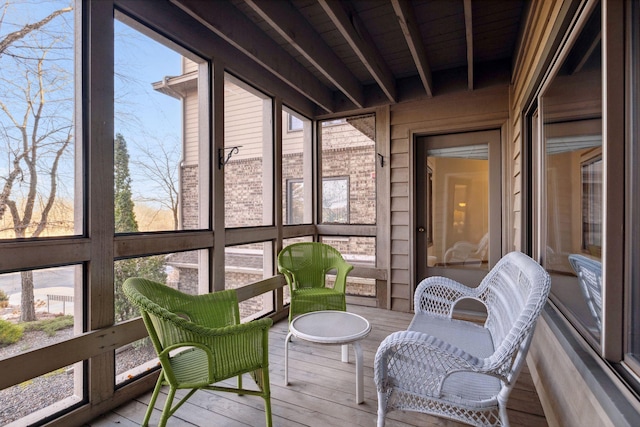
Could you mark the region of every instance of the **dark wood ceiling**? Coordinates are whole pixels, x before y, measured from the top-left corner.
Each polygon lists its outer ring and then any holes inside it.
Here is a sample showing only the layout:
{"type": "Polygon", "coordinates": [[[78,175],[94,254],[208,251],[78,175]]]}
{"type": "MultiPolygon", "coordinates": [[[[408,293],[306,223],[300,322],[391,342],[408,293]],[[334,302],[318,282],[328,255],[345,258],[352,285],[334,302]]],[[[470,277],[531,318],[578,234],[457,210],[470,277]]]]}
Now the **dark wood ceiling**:
{"type": "Polygon", "coordinates": [[[171,0],[177,5],[224,40],[317,105],[319,113],[350,109],[358,109],[420,97],[432,97],[453,90],[473,90],[486,84],[509,80],[528,4],[526,0],[236,0],[227,1],[171,0]]]}

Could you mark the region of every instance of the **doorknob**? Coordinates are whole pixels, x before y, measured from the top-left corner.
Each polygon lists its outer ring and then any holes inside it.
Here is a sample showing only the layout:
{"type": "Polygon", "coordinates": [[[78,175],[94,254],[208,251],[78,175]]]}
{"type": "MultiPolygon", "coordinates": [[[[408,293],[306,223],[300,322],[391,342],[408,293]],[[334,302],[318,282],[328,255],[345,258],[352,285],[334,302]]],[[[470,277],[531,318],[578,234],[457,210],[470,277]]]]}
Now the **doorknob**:
{"type": "Polygon", "coordinates": [[[418,227],[417,231],[423,233],[421,232],[425,232],[425,228],[421,226],[419,227],[418,227]]]}

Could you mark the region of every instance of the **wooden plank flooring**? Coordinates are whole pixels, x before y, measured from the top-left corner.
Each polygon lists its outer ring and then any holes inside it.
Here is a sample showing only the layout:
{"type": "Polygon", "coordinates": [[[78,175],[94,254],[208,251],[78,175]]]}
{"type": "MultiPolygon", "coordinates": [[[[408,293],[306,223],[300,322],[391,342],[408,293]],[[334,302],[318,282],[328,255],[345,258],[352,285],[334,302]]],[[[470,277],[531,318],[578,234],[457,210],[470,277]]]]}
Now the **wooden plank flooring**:
{"type": "MultiPolygon", "coordinates": [[[[365,403],[355,404],[355,357],[350,347],[350,363],[342,363],[340,346],[317,345],[293,338],[289,350],[289,386],[284,386],[284,342],[287,331],[286,319],[275,324],[270,333],[270,377],[272,396],[273,425],[279,427],[315,426],[320,427],[365,426],[371,427],[376,425],[377,397],[373,380],[373,360],[379,344],[389,333],[407,328],[411,318],[410,314],[358,306],[349,306],[348,310],[363,316],[372,323],[372,332],[363,340],[365,403]]],[[[229,393],[198,391],[170,419],[169,426],[223,426],[227,427],[260,426],[265,424],[263,399],[252,396],[239,396],[229,393]]],[[[526,366],[509,400],[509,418],[512,426],[541,427],[547,425],[529,373],[526,366]]],[[[140,425],[150,398],[150,392],[87,424],[90,427],[120,426],[124,427],[140,425]]],[[[386,427],[430,426],[463,426],[459,423],[411,412],[392,411],[388,414],[386,427]]],[[[160,395],[150,425],[156,425],[167,393],[160,395]]],[[[247,377],[245,385],[253,382],[247,377]]]]}

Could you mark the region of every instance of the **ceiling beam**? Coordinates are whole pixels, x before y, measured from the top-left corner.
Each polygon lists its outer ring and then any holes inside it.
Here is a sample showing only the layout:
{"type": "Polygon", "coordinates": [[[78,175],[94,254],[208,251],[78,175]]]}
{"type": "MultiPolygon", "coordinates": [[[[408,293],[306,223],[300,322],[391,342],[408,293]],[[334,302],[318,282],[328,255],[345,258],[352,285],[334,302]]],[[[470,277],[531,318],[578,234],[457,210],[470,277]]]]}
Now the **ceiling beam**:
{"type": "Polygon", "coordinates": [[[376,49],[371,37],[358,17],[356,13],[348,13],[338,0],[318,0],[319,4],[351,47],[385,94],[391,103],[397,103],[397,96],[394,77],[379,51],[376,49]]]}
{"type": "Polygon", "coordinates": [[[195,0],[170,0],[195,19],[219,36],[295,89],[329,112],[334,112],[333,92],[323,84],[273,40],[269,38],[254,24],[231,4],[227,2],[206,2],[195,0]]]}
{"type": "Polygon", "coordinates": [[[340,90],[348,98],[359,108],[364,108],[364,96],[362,86],[353,74],[327,44],[323,42],[320,35],[314,31],[302,14],[295,9],[290,2],[266,0],[245,0],[246,4],[261,17],[320,72],[340,90]]]}
{"type": "Polygon", "coordinates": [[[598,34],[592,34],[592,40],[588,45],[573,69],[570,73],[572,74],[580,72],[587,62],[591,57],[596,48],[600,45],[602,37],[602,31],[598,31],[598,34]]]}
{"type": "Polygon", "coordinates": [[[400,26],[416,66],[419,75],[428,97],[433,97],[433,89],[432,74],[428,60],[413,8],[408,0],[391,0],[392,5],[399,22],[400,26]]]}
{"type": "Polygon", "coordinates": [[[473,34],[472,11],[472,7],[471,0],[464,0],[464,6],[465,28],[466,35],[467,53],[468,82],[468,86],[469,90],[473,90],[474,86],[474,74],[473,51],[473,34]]]}

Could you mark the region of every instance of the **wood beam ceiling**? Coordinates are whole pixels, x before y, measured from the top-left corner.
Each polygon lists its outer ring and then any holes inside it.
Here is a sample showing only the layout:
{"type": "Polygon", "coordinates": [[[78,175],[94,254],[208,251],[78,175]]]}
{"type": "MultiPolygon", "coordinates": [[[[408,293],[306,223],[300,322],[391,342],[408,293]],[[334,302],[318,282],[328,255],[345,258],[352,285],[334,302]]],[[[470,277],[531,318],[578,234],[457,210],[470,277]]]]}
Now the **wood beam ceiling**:
{"type": "Polygon", "coordinates": [[[284,81],[302,94],[308,97],[320,106],[329,112],[334,112],[333,92],[321,82],[274,41],[268,37],[252,22],[232,5],[226,2],[215,2],[215,8],[210,7],[210,3],[196,0],[172,0],[176,5],[216,34],[284,81]]]}
{"type": "Polygon", "coordinates": [[[467,49],[468,87],[469,90],[473,90],[474,86],[474,77],[473,44],[473,30],[472,7],[471,0],[464,0],[464,6],[465,28],[467,49]]]}
{"type": "Polygon", "coordinates": [[[347,12],[339,1],[335,0],[318,0],[318,3],[323,9],[341,34],[378,84],[390,102],[397,103],[397,96],[394,76],[379,51],[376,49],[371,37],[360,20],[357,14],[353,12],[347,12]]]}
{"type": "MultiPolygon", "coordinates": [[[[314,105],[315,116],[360,109],[424,97],[434,97],[434,75],[440,86],[448,90],[464,88],[464,77],[458,70],[466,62],[466,87],[474,91],[476,81],[474,53],[484,62],[506,59],[502,44],[512,39],[513,32],[511,22],[515,20],[520,2],[502,19],[503,13],[496,4],[473,19],[473,0],[449,3],[443,12],[430,4],[408,0],[391,0],[387,3],[371,4],[341,0],[285,1],[261,0],[207,1],[197,0],[166,0],[202,24],[202,30],[221,43],[226,43],[240,58],[227,61],[225,68],[248,80],[246,62],[258,64],[253,73],[263,76],[258,81],[270,81],[266,88],[280,87],[276,92],[290,102],[290,94],[314,105]],[[482,40],[474,46],[474,23],[481,26],[475,32],[482,40]],[[287,97],[282,93],[282,87],[286,87],[287,97]]],[[[487,73],[483,73],[478,84],[485,84],[487,73]]],[[[503,68],[487,71],[499,75],[503,68]]]]}
{"type": "Polygon", "coordinates": [[[320,35],[309,26],[303,15],[294,8],[289,2],[265,0],[245,0],[245,3],[263,19],[299,53],[307,60],[324,76],[330,81],[354,103],[357,108],[364,108],[364,98],[362,85],[333,51],[322,39],[320,35]]]}
{"type": "Polygon", "coordinates": [[[433,97],[433,88],[432,75],[425,49],[415,15],[413,8],[408,0],[391,0],[394,11],[397,17],[404,36],[416,66],[419,75],[428,97],[433,97]]]}

